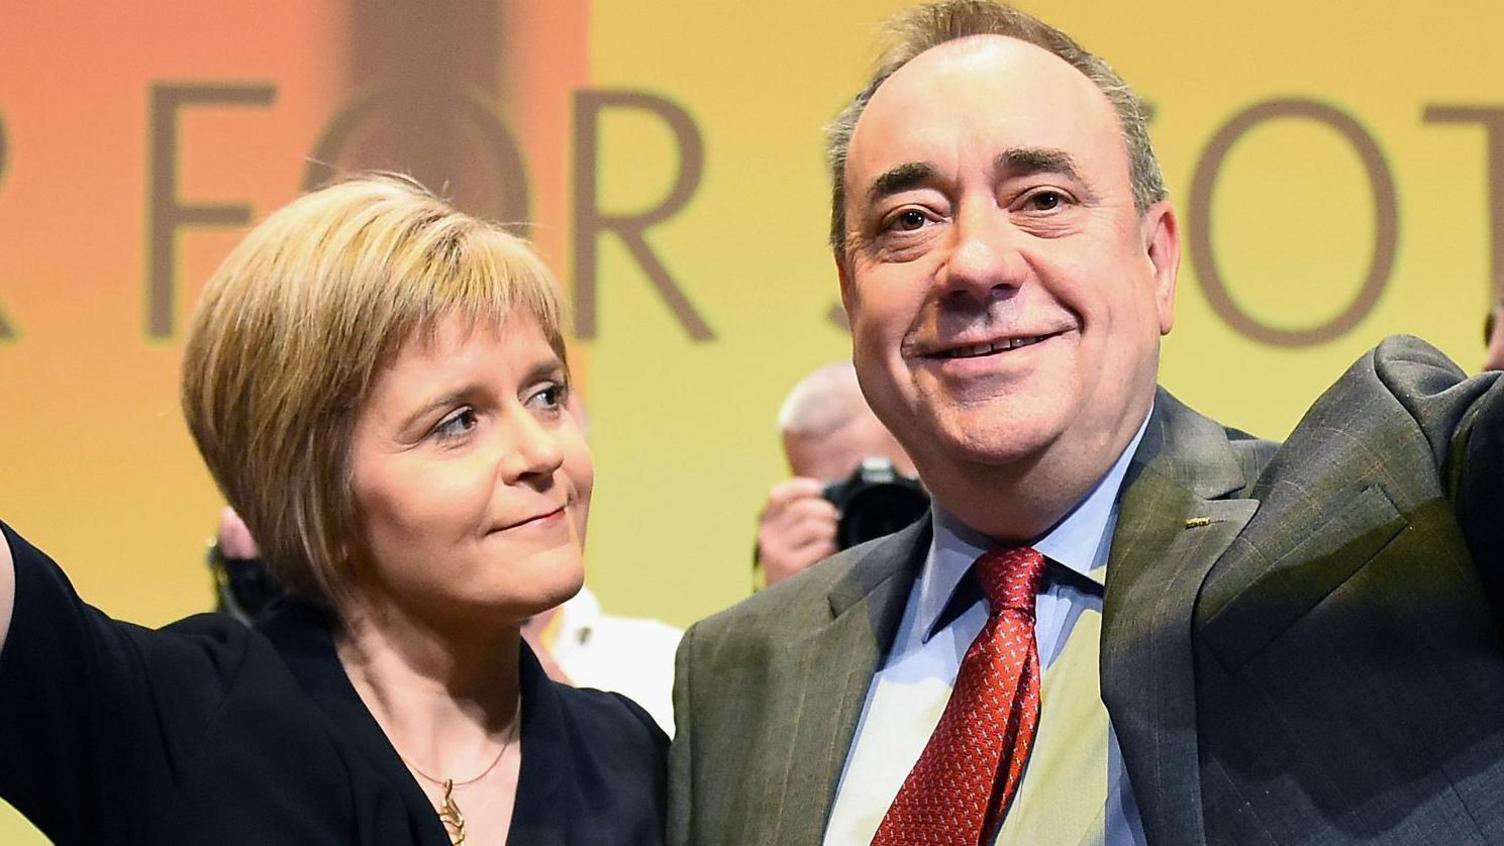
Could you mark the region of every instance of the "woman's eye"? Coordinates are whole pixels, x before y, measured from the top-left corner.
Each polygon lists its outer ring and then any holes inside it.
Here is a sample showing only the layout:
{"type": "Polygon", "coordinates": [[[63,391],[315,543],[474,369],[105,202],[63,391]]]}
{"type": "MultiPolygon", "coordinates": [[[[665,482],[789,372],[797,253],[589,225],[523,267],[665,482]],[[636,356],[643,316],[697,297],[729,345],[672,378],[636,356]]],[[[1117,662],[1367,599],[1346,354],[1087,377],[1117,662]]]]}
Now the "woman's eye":
{"type": "Polygon", "coordinates": [[[463,437],[476,427],[478,423],[478,417],[475,411],[469,408],[465,408],[457,411],[447,417],[435,427],[434,434],[442,441],[452,441],[463,437]]]}
{"type": "Polygon", "coordinates": [[[551,411],[561,409],[566,401],[567,389],[562,383],[550,383],[540,387],[529,399],[529,404],[537,408],[551,411]]]}

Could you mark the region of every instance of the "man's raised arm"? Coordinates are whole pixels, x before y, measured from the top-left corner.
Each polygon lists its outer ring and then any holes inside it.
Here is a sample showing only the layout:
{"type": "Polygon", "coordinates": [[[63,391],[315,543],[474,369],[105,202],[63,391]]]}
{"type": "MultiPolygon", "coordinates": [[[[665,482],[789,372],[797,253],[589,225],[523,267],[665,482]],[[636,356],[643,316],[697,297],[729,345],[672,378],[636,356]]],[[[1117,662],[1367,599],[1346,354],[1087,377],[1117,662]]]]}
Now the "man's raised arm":
{"type": "Polygon", "coordinates": [[[1490,590],[1498,614],[1504,606],[1504,377],[1500,377],[1479,402],[1466,433],[1455,495],[1458,517],[1480,576],[1490,590]]]}

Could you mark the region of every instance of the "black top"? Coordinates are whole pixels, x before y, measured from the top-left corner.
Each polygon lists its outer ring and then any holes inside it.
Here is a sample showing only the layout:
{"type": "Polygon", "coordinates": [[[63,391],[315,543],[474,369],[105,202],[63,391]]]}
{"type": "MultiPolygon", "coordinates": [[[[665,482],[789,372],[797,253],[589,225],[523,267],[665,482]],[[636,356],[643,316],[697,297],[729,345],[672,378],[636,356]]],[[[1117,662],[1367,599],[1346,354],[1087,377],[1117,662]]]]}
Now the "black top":
{"type": "MultiPolygon", "coordinates": [[[[0,794],[58,844],[415,844],[449,846],[437,813],[359,698],[336,657],[326,616],[311,604],[285,601],[252,630],[222,615],[199,614],[156,631],[115,621],[82,602],[54,562],[0,523],[15,559],[16,608],[0,660],[0,794]]],[[[622,696],[553,683],[524,644],[520,664],[522,762],[508,843],[532,846],[662,843],[667,738],[642,708],[622,696]]]]}

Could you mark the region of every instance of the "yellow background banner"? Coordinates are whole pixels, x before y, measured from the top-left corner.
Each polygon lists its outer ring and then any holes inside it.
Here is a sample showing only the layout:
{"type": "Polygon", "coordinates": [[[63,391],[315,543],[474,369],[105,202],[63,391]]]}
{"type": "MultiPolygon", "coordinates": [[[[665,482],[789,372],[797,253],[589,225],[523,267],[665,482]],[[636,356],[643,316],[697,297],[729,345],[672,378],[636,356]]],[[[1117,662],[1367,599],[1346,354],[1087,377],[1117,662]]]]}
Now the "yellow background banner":
{"type": "MultiPolygon", "coordinates": [[[[481,214],[522,214],[575,308],[573,358],[589,406],[597,472],[588,579],[609,610],[686,624],[746,596],[755,517],[768,488],[785,474],[773,422],[785,391],[814,365],[848,355],[848,338],[829,316],[839,300],[825,237],[828,196],[820,130],[864,78],[878,21],[904,3],[770,0],[756,2],[323,3],[162,1],[117,8],[97,3],[10,4],[0,36],[0,517],[62,562],[85,599],[120,617],[156,626],[213,604],[202,552],[221,503],[188,438],[175,398],[183,325],[199,287],[241,232],[297,193],[322,167],[409,166],[403,150],[430,148],[444,154],[410,166],[481,214]],[[425,83],[443,89],[449,124],[404,126],[403,68],[453,54],[453,67],[425,83]]],[[[1184,400],[1230,425],[1278,439],[1344,367],[1388,333],[1417,333],[1472,370],[1482,357],[1481,325],[1499,262],[1504,188],[1504,59],[1494,42],[1504,23],[1501,6],[1451,1],[1388,8],[1360,2],[1102,3],[1025,3],[1107,58],[1155,107],[1151,130],[1188,238],[1175,333],[1166,342],[1162,382],[1184,400]]],[[[0,842],[42,842],[10,819],[0,821],[0,842]]]]}

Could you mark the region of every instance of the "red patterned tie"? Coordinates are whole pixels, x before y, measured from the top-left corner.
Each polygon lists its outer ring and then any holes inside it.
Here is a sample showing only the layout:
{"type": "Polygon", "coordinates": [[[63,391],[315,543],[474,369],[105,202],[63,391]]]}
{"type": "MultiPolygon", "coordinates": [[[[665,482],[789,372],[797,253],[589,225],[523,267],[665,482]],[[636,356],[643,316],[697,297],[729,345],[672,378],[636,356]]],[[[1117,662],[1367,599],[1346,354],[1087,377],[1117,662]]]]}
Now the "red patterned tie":
{"type": "Polygon", "coordinates": [[[1031,547],[994,550],[980,557],[972,568],[990,604],[990,617],[965,654],[951,696],[937,726],[878,829],[872,846],[977,846],[984,834],[995,832],[1016,789],[1029,756],[1038,722],[1041,672],[1035,636],[1035,598],[1045,570],[1045,558],[1031,547]]]}

